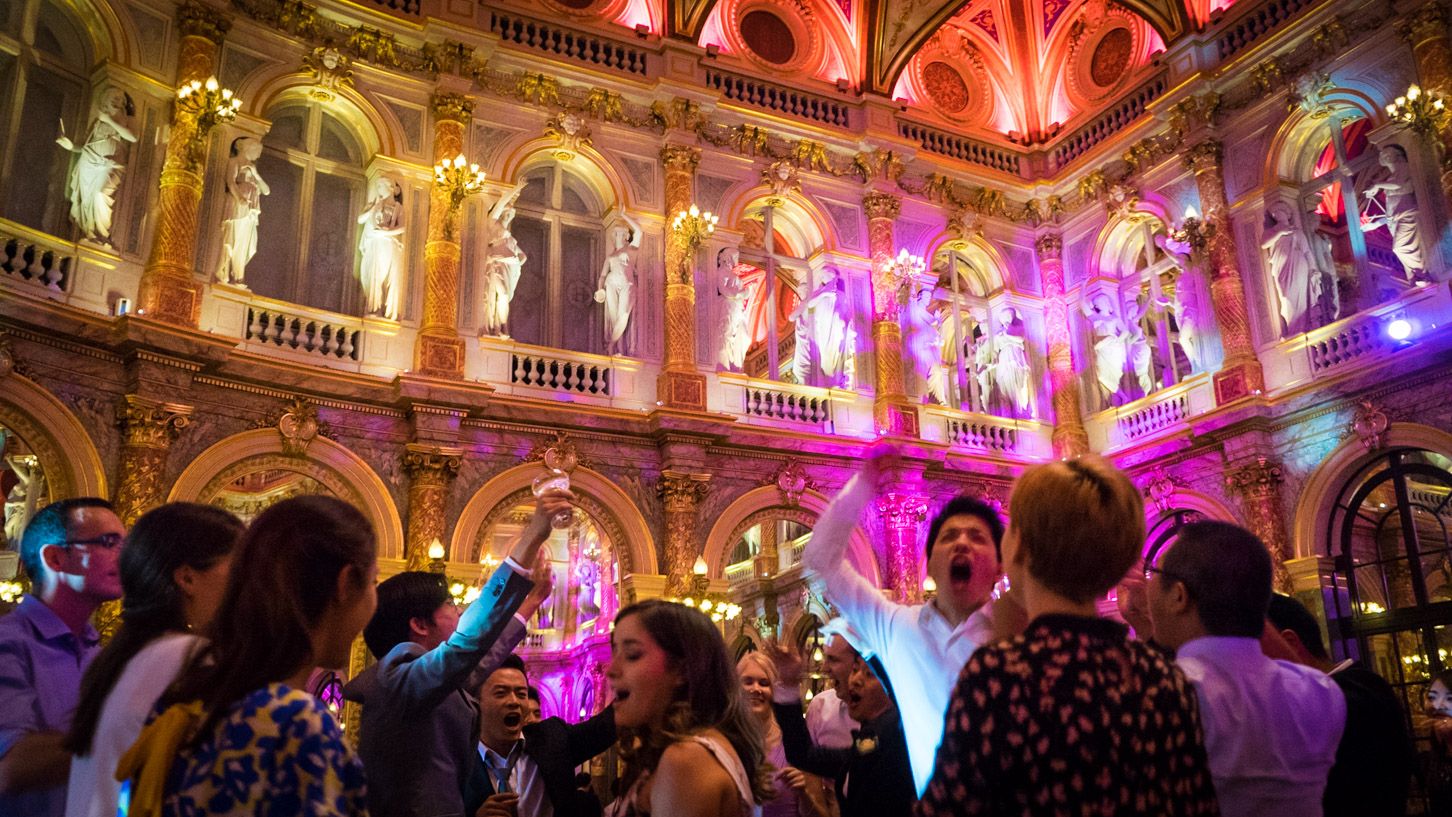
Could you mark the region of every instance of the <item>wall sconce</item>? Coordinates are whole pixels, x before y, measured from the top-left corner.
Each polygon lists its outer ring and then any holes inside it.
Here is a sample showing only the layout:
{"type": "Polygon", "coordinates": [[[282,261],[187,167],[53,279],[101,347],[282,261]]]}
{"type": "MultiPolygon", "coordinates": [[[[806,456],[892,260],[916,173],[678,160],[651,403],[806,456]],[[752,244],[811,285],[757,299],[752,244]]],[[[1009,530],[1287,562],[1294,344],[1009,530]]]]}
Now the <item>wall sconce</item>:
{"type": "Polygon", "coordinates": [[[1449,112],[1441,96],[1432,91],[1424,90],[1412,83],[1405,94],[1386,106],[1386,111],[1390,118],[1410,128],[1425,137],[1429,137],[1441,131],[1448,123],[1449,112]]]}
{"type": "Polygon", "coordinates": [[[698,250],[706,237],[713,233],[720,218],[707,211],[701,211],[697,205],[692,204],[688,210],[679,211],[673,220],[671,226],[672,231],[680,235],[686,244],[688,251],[693,253],[698,250]]]}
{"type": "Polygon", "coordinates": [[[446,158],[434,166],[435,185],[449,194],[450,203],[449,208],[450,214],[456,211],[466,198],[481,191],[485,181],[485,174],[479,167],[477,163],[469,164],[462,153],[452,159],[446,158]]]}
{"type": "Polygon", "coordinates": [[[427,556],[429,560],[428,568],[429,572],[441,574],[445,573],[445,558],[446,552],[443,544],[438,538],[434,538],[427,548],[427,556]]]}
{"type": "Polygon", "coordinates": [[[202,145],[216,126],[234,119],[242,104],[240,98],[236,97],[231,89],[223,88],[215,76],[210,76],[204,81],[194,79],[177,87],[176,98],[178,119],[192,119],[196,126],[187,146],[193,162],[200,165],[202,145]]]}

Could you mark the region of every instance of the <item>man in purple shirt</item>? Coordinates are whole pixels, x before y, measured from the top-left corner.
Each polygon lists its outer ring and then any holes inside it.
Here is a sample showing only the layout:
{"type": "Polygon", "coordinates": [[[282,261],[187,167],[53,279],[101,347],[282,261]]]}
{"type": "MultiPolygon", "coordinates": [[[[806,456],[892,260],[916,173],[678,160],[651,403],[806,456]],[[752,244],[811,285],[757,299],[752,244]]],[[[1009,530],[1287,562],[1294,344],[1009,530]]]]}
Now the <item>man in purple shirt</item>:
{"type": "Polygon", "coordinates": [[[122,596],[119,561],[125,530],[109,502],[94,497],[57,501],[40,510],[28,524],[21,541],[21,561],[32,583],[31,592],[12,613],[0,618],[0,815],[33,815],[37,817],[62,817],[65,811],[66,784],[71,756],[60,747],[78,701],[82,673],[97,650],[98,635],[88,620],[102,603],[122,596]]]}

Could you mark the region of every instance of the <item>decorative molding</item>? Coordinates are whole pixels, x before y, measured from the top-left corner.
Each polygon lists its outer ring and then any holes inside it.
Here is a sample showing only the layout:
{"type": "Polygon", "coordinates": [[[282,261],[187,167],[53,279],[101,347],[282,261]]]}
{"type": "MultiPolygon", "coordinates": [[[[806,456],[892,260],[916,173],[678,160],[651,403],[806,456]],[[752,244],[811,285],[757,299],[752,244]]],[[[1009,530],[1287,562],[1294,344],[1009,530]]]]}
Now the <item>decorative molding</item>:
{"type": "Polygon", "coordinates": [[[593,469],[597,467],[590,458],[581,456],[576,443],[564,430],[555,430],[553,439],[538,442],[520,462],[541,462],[545,468],[571,473],[579,466],[593,469]]]}
{"type": "Polygon", "coordinates": [[[797,507],[803,493],[809,490],[817,490],[818,486],[815,480],[811,479],[800,462],[794,459],[783,463],[774,475],[761,484],[775,485],[779,492],[784,505],[791,507],[797,507]]]}
{"type": "Polygon", "coordinates": [[[122,429],[124,445],[129,447],[166,450],[188,424],[193,408],[182,404],[166,403],[134,395],[125,395],[117,404],[117,425],[122,429]]]}
{"type": "Polygon", "coordinates": [[[1356,402],[1356,409],[1348,428],[1349,434],[1354,434],[1369,453],[1386,447],[1386,435],[1390,422],[1388,415],[1369,399],[1362,399],[1356,402]]]}

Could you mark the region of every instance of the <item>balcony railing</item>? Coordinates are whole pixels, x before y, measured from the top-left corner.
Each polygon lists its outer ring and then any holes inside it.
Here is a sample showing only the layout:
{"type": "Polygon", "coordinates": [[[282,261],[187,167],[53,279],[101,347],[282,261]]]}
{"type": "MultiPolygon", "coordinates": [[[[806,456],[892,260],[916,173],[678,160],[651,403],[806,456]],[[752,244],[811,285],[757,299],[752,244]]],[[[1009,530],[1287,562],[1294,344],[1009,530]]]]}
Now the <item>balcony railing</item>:
{"type": "Polygon", "coordinates": [[[76,247],[10,222],[0,222],[0,270],[12,279],[25,282],[56,293],[69,292],[72,271],[76,261],[76,247]]]}
{"type": "Polygon", "coordinates": [[[1210,373],[1200,373],[1188,377],[1182,381],[1120,406],[1101,411],[1091,416],[1086,424],[1092,449],[1113,450],[1188,430],[1191,418],[1212,411],[1215,406],[1213,382],[1210,373]]]}
{"type": "Polygon", "coordinates": [[[995,147],[957,135],[916,123],[899,120],[897,129],[900,136],[913,140],[925,150],[972,164],[976,164],[1016,176],[1020,175],[1022,156],[1011,150],[995,147]]]}
{"type": "Polygon", "coordinates": [[[1217,51],[1221,61],[1230,58],[1305,9],[1315,4],[1318,0],[1273,0],[1256,6],[1254,10],[1228,26],[1217,40],[1217,51]]]}
{"type": "Polygon", "coordinates": [[[490,31],[500,36],[504,42],[603,68],[641,76],[646,75],[648,52],[595,35],[556,26],[543,22],[496,10],[490,10],[490,31]]]}
{"type": "Polygon", "coordinates": [[[1161,73],[1140,86],[1114,106],[1063,140],[1050,154],[1049,164],[1052,171],[1057,171],[1139,119],[1146,111],[1149,103],[1163,94],[1167,86],[1168,73],[1161,73]]]}
{"type": "Polygon", "coordinates": [[[511,357],[510,383],[589,395],[607,397],[612,395],[612,369],[609,365],[541,354],[515,352],[511,357]]]}
{"type": "Polygon", "coordinates": [[[355,326],[327,321],[272,309],[249,307],[244,340],[265,344],[326,358],[357,361],[361,358],[361,322],[355,326]]]}
{"type": "Polygon", "coordinates": [[[706,86],[720,91],[728,99],[814,122],[845,128],[850,127],[852,107],[847,104],[757,79],[713,69],[706,69],[706,86]]]}

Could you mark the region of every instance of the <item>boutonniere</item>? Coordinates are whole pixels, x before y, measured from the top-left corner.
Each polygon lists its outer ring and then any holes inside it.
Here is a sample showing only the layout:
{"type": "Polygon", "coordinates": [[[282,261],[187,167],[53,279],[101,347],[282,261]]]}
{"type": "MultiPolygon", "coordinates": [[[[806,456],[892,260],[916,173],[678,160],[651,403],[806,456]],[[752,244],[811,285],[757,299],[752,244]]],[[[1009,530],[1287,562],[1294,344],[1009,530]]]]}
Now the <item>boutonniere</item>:
{"type": "Polygon", "coordinates": [[[856,739],[854,742],[854,747],[858,753],[864,755],[872,753],[877,749],[878,743],[877,738],[868,736],[856,739]]]}

